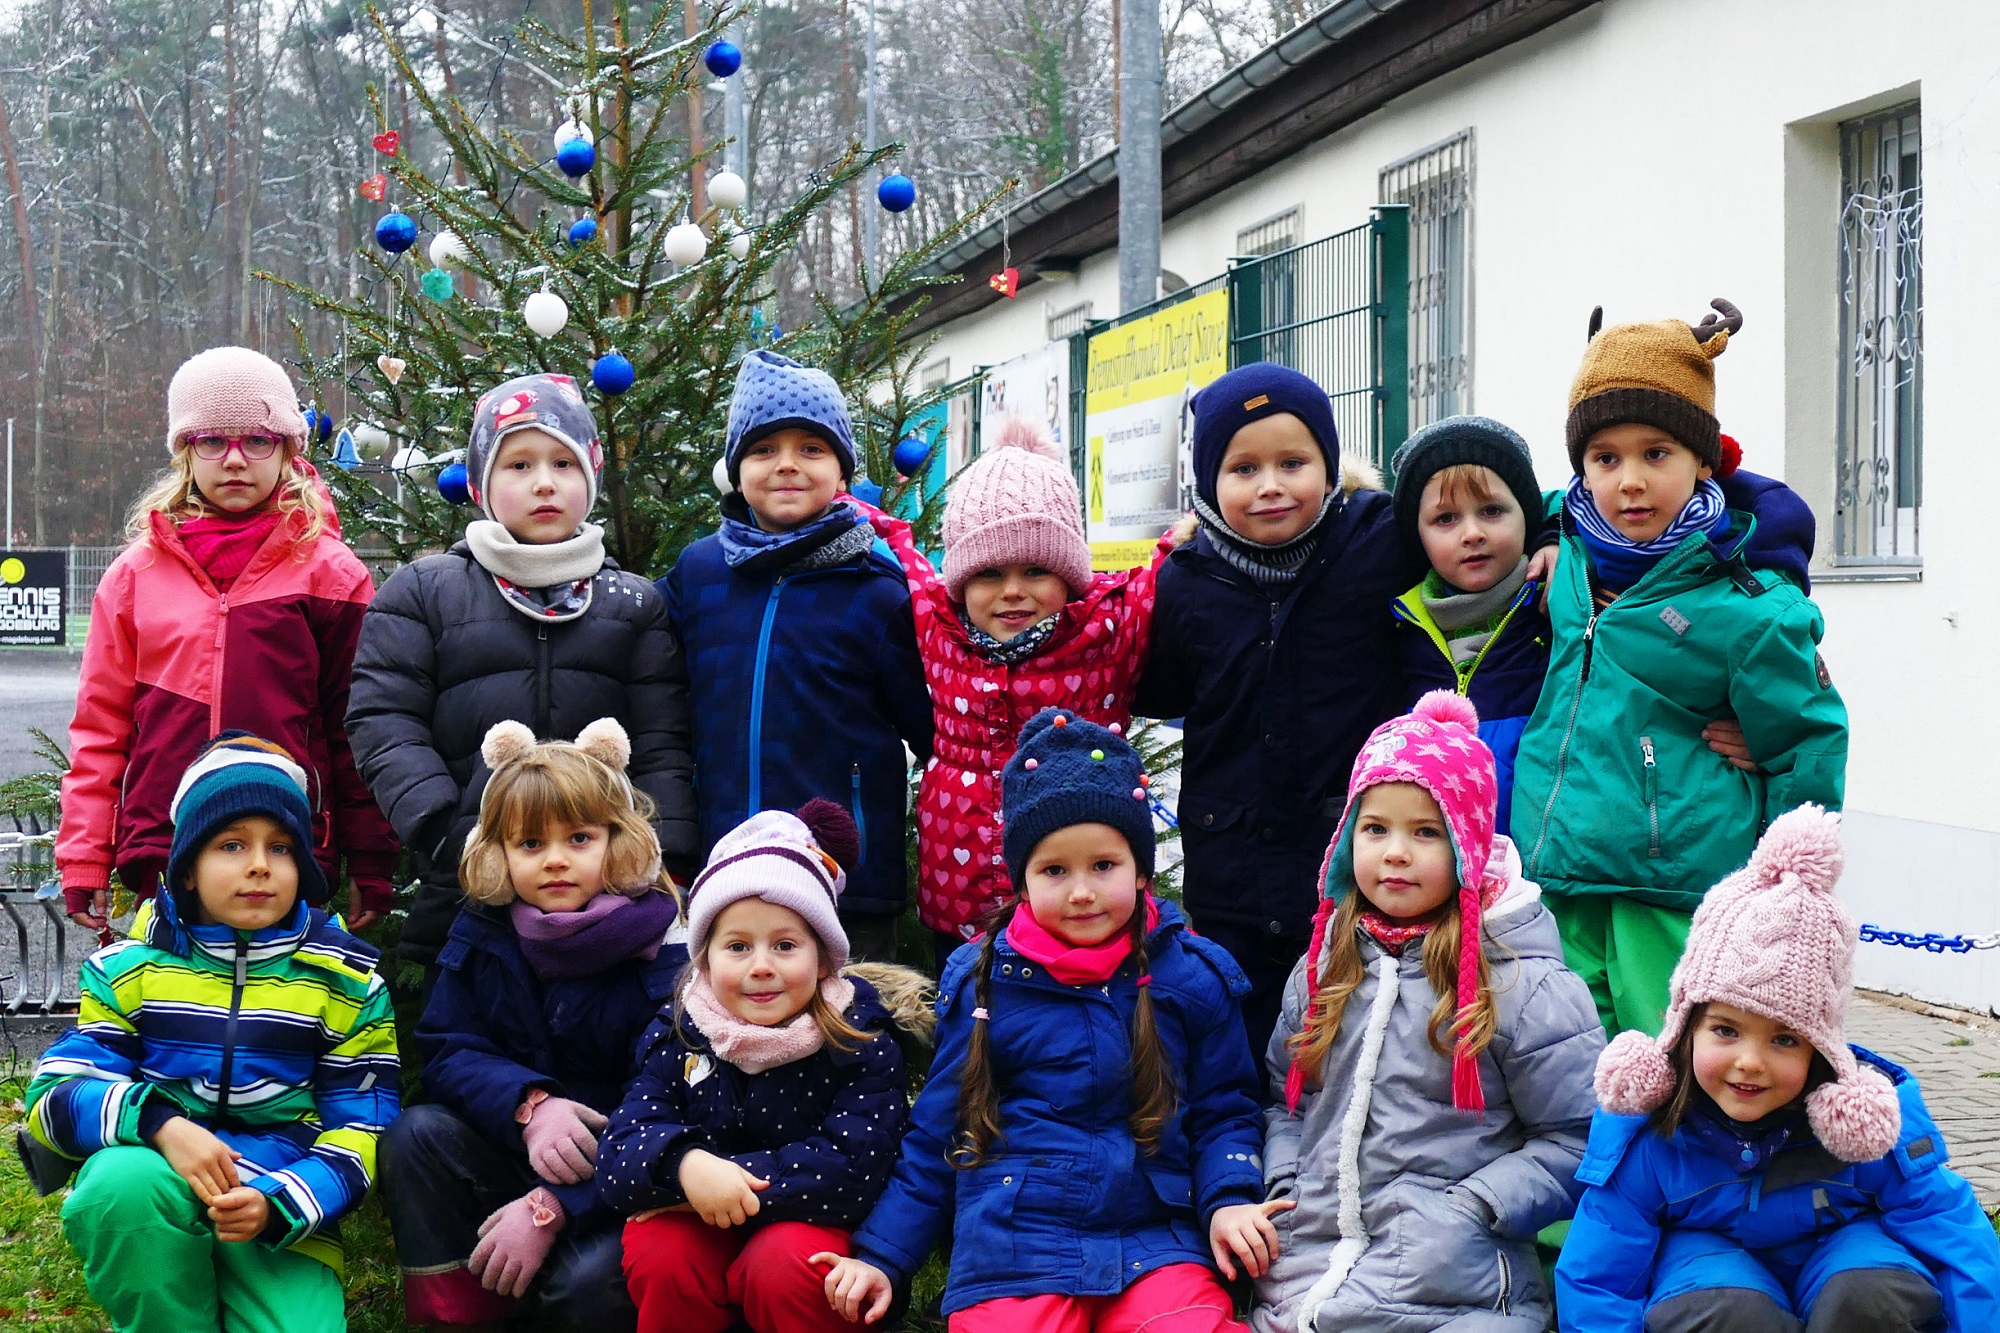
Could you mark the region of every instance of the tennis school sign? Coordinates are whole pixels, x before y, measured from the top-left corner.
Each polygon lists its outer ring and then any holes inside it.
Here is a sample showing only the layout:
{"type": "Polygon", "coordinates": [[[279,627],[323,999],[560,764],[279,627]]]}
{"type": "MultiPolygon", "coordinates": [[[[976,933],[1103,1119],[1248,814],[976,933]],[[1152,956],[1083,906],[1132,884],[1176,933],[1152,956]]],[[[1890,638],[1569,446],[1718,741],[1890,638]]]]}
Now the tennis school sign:
{"type": "Polygon", "coordinates": [[[1227,371],[1229,306],[1226,288],[1180,302],[1089,339],[1086,414],[1087,532],[1095,570],[1117,570],[1149,562],[1158,536],[1186,510],[1187,468],[1183,426],[1186,402],[1194,392],[1227,371]]]}
{"type": "Polygon", "coordinates": [[[66,643],[66,553],[62,551],[15,551],[0,549],[0,645],[27,645],[60,646],[66,643]]]}

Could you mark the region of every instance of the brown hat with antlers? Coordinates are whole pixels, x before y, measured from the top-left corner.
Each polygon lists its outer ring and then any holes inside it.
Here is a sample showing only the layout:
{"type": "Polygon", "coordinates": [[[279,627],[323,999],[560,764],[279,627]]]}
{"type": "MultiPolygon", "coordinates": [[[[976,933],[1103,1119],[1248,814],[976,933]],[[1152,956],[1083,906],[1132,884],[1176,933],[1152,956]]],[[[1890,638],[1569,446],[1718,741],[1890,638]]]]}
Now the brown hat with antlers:
{"type": "Polygon", "coordinates": [[[1602,307],[1592,311],[1587,350],[1571,389],[1566,434],[1573,469],[1580,473],[1583,447],[1595,432],[1613,425],[1638,422],[1660,428],[1691,449],[1712,470],[1721,464],[1720,428],[1716,417],[1713,363],[1744,324],[1740,310],[1718,297],[1699,326],[1673,320],[1625,324],[1604,329],[1602,307]]]}

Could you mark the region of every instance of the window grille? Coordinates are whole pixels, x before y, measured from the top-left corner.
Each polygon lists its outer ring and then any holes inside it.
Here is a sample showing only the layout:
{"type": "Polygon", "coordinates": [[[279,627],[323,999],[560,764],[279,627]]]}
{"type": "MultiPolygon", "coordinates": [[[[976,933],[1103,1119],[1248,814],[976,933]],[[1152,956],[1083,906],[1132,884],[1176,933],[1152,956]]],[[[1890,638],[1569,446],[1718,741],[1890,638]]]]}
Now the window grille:
{"type": "Polygon", "coordinates": [[[1411,430],[1472,408],[1471,306],[1472,302],[1471,224],[1474,148],[1473,131],[1469,130],[1382,169],[1379,176],[1379,202],[1407,205],[1410,209],[1409,358],[1411,430]]]}
{"type": "Polygon", "coordinates": [[[922,367],[920,371],[920,388],[925,392],[942,386],[950,381],[950,360],[945,356],[922,367]]]}
{"type": "Polygon", "coordinates": [[[1300,231],[1301,209],[1296,206],[1238,231],[1234,254],[1252,256],[1268,255],[1298,245],[1300,231]]]}
{"type": "Polygon", "coordinates": [[[1069,337],[1084,330],[1093,318],[1093,301],[1085,300],[1060,309],[1051,310],[1046,317],[1046,336],[1050,342],[1069,337]]]}
{"type": "MultiPolygon", "coordinates": [[[[1284,261],[1259,265],[1253,280],[1261,286],[1256,298],[1263,328],[1277,330],[1263,339],[1262,357],[1286,365],[1295,365],[1299,349],[1295,323],[1298,317],[1297,266],[1284,261]]],[[[1295,207],[1238,231],[1236,252],[1237,256],[1262,257],[1281,253],[1298,246],[1301,209],[1295,207]]]]}
{"type": "Polygon", "coordinates": [[[1841,125],[1843,203],[1840,220],[1840,371],[1836,492],[1837,562],[1855,564],[1913,564],[1919,561],[1919,518],[1922,490],[1922,208],[1919,105],[1912,103],[1841,125]]]}

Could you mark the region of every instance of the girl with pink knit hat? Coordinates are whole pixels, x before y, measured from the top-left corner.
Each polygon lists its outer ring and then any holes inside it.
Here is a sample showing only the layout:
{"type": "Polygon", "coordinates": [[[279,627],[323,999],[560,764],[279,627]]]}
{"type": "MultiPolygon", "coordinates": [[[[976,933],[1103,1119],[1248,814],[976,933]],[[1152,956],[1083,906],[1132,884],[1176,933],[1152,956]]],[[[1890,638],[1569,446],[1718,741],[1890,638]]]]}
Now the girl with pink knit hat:
{"type": "Polygon", "coordinates": [[[180,777],[208,739],[225,730],[246,730],[282,745],[306,770],[314,803],[311,848],[328,885],[338,885],[343,857],[352,888],[347,926],[363,929],[389,910],[396,840],[356,767],[345,726],[353,657],[373,581],[343,540],[330,497],[305,457],[307,426],[285,368],[249,347],[220,347],[201,352],[179,367],[166,390],[168,467],[135,505],[128,524],[130,543],[97,585],[84,650],[56,854],[67,910],[77,924],[108,931],[111,877],[141,900],[154,894],[166,866],[173,831],[169,810],[180,777]]]}
{"type": "MultiPolygon", "coordinates": [[[[909,580],[918,644],[934,710],[934,756],[926,768],[919,798],[919,919],[935,934],[938,967],[1013,895],[1001,848],[999,778],[1024,723],[1043,708],[1060,707],[1122,732],[1150,637],[1156,566],[1093,574],[1078,492],[1060,445],[1037,422],[1010,416],[1001,427],[998,444],[953,479],[943,518],[943,576],[916,546],[907,523],[881,514],[874,525],[896,553],[909,580]]],[[[1163,537],[1159,558],[1173,546],[1163,537]]]]}
{"type": "Polygon", "coordinates": [[[1946,1167],[1947,1148],[1910,1072],[1844,1039],[1857,926],[1834,892],[1844,859],[1836,815],[1808,803],[1772,821],[1746,866],[1710,890],[1695,913],[1660,1036],[1621,1032],[1598,1061],[1594,1087],[1601,1104],[1578,1177],[1587,1187],[1556,1271],[1562,1329],[1586,1333],[1847,1333],[1984,1332],[2000,1328],[2000,1246],[1967,1181],[1946,1167]]]}
{"type": "Polygon", "coordinates": [[[1257,1286],[1256,1333],[1367,1328],[1373,1333],[1541,1333],[1551,1325],[1551,1300],[1534,1248],[1538,1230],[1571,1214],[1592,1106],[1588,1077],[1604,1042],[1588,989],[1565,965],[1555,924],[1507,837],[1495,835],[1496,769],[1471,702],[1442,689],[1373,731],[1354,764],[1344,815],[1325,859],[1308,952],[1292,972],[1266,1056],[1275,1104],[1267,1111],[1264,1170],[1268,1196],[1296,1204],[1278,1217],[1280,1253],[1257,1286]]]}

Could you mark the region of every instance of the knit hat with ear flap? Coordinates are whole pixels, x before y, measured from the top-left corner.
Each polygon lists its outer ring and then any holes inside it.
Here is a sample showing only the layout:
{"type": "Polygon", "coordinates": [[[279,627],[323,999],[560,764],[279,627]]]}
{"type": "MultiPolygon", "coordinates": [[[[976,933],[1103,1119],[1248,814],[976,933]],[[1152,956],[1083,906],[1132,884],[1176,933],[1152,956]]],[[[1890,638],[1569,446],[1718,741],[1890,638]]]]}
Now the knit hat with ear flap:
{"type": "MultiPolygon", "coordinates": [[[[1425,693],[1412,712],[1379,725],[1358,755],[1352,772],[1346,808],[1321,870],[1321,902],[1313,923],[1307,951],[1307,976],[1317,1009],[1317,985],[1335,908],[1345,895],[1359,890],[1353,875],[1353,830],[1363,794],[1371,787],[1391,783],[1411,783],[1423,788],[1437,802],[1450,837],[1458,876],[1461,937],[1456,991],[1461,1013],[1476,993],[1481,943],[1481,919],[1495,840],[1497,789],[1494,755],[1478,734],[1479,718],[1471,702],[1448,689],[1425,693]]],[[[1484,1111],[1485,1102],[1476,1059],[1470,1052],[1467,1037],[1461,1035],[1453,1056],[1453,1102],[1459,1110],[1484,1111]]],[[[1295,1058],[1285,1083],[1287,1106],[1295,1109],[1303,1092],[1305,1071],[1295,1058]]]]}
{"type": "Polygon", "coordinates": [[[1012,415],[1001,426],[997,447],[987,452],[954,479],[943,518],[944,578],[951,598],[962,601],[965,584],[982,569],[1013,564],[1038,565],[1063,578],[1072,598],[1081,596],[1091,583],[1090,552],[1085,538],[1080,498],[1063,449],[1038,422],[1012,415]]]}
{"type": "MultiPolygon", "coordinates": [[[[491,775],[482,794],[477,823],[467,841],[468,848],[479,842],[500,816],[496,793],[506,786],[497,780],[506,768],[555,752],[577,752],[609,771],[631,807],[637,808],[636,794],[626,771],[632,754],[628,735],[617,719],[607,717],[591,722],[582,729],[574,742],[561,740],[537,741],[530,727],[512,719],[493,724],[482,741],[481,755],[491,775]]],[[[661,860],[656,842],[649,863],[634,883],[626,884],[605,883],[605,890],[627,897],[638,897],[658,885],[661,873],[661,860]]],[[[483,900],[504,905],[514,897],[511,885],[506,886],[503,895],[483,900]]]]}
{"type": "Polygon", "coordinates": [[[1695,453],[1713,471],[1722,463],[1719,425],[1715,413],[1714,363],[1743,325],[1742,313],[1728,301],[1718,297],[1710,303],[1715,310],[1694,326],[1672,319],[1602,328],[1602,307],[1592,312],[1588,346],[1570,393],[1566,438],[1573,469],[1581,476],[1583,447],[1594,433],[1609,426],[1635,422],[1658,427],[1695,453]]]}
{"type": "Polygon", "coordinates": [[[170,453],[191,436],[207,433],[234,436],[266,434],[284,438],[295,452],[303,448],[307,428],[294,387],[283,366],[251,348],[227,346],[206,350],[187,360],[176,371],[168,387],[168,448],[170,453]]]}
{"type": "Polygon", "coordinates": [[[1844,860],[1836,814],[1808,803],[1773,820],[1746,865],[1711,890],[1696,911],[1684,951],[1671,979],[1669,1010],[1657,1040],[1635,1030],[1619,1034],[1599,1057],[1594,1084],[1600,1104],[1613,1114],[1648,1115],[1671,1096],[1678,1078],[1669,1058],[1695,1005],[1719,1001],[1782,1024],[1806,1038],[1834,1070],[1835,1078],[1806,1096],[1807,1120],[1822,1146],[1849,1163],[1877,1160],[1893,1149],[1900,1134],[1900,1105],[1894,1088],[1880,1072],[1859,1062],[1843,1037],[1858,926],[1834,891],[1844,860]]]}

